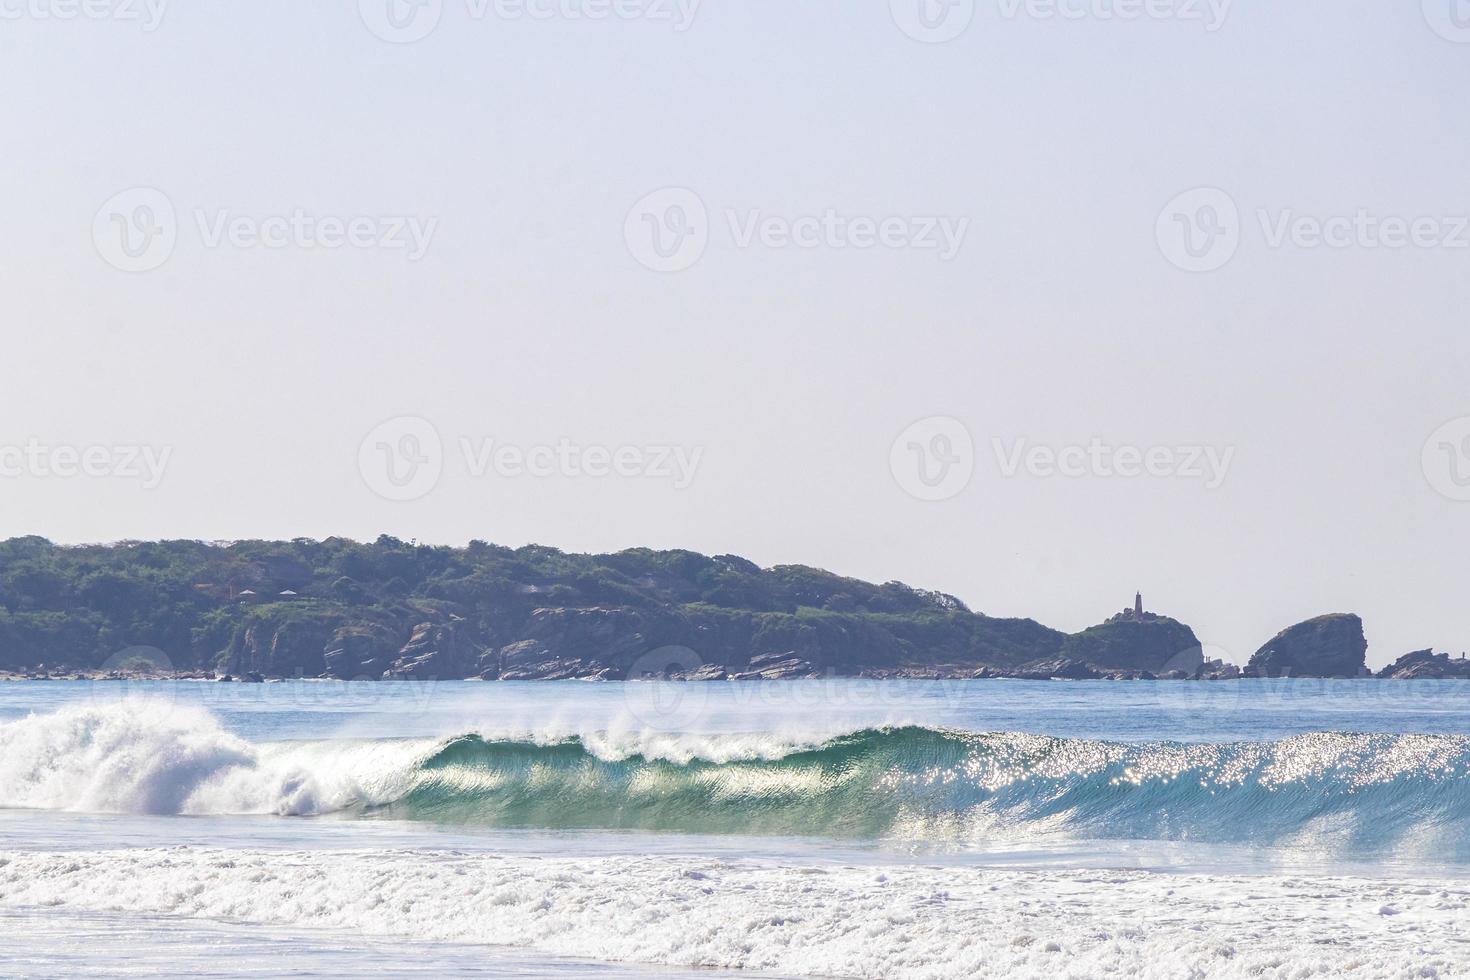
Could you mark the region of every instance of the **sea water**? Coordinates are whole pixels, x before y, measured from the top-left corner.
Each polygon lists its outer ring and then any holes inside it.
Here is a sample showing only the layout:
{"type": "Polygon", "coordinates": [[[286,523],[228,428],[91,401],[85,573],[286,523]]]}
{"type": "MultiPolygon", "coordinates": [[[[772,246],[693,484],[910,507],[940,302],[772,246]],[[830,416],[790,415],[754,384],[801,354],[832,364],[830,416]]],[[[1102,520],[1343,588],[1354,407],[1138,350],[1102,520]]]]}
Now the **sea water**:
{"type": "Polygon", "coordinates": [[[0,686],[0,974],[683,976],[718,969],[773,976],[1450,976],[1470,969],[1462,925],[1470,908],[1470,683],[1377,681],[1079,682],[830,680],[769,683],[392,683],[16,682],[0,686]]]}

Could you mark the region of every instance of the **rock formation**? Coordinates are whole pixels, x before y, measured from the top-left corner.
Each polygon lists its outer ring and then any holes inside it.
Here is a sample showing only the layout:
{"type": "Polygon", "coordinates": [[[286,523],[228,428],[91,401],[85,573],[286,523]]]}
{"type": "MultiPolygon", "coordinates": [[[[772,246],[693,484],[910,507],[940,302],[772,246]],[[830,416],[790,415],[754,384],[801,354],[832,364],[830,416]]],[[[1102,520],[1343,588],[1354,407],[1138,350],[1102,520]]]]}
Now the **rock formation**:
{"type": "Polygon", "coordinates": [[[1157,676],[1176,671],[1192,678],[1203,662],[1202,646],[1191,628],[1173,619],[1142,611],[1141,599],[1133,609],[1116,615],[1103,623],[1068,637],[1059,652],[1062,658],[1088,664],[1100,671],[1147,672],[1157,676]]]}
{"type": "Polygon", "coordinates": [[[1429,649],[1408,653],[1378,672],[1378,677],[1405,680],[1434,679],[1470,679],[1470,662],[1463,655],[1458,659],[1452,659],[1448,653],[1435,653],[1429,649]]]}
{"type": "Polygon", "coordinates": [[[1263,677],[1301,677],[1324,678],[1359,677],[1367,674],[1366,661],[1367,644],[1361,618],[1351,614],[1333,614],[1318,617],[1288,628],[1271,639],[1252,656],[1246,670],[1246,676],[1263,677]]]}

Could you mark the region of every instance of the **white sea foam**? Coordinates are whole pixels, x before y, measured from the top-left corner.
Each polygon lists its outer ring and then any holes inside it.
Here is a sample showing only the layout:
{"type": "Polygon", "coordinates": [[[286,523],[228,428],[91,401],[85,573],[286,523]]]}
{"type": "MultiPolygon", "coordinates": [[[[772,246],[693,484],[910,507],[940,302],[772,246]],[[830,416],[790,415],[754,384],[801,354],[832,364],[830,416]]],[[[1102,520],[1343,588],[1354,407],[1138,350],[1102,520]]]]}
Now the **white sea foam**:
{"type": "Polygon", "coordinates": [[[1450,977],[1470,971],[1470,950],[1462,940],[1470,884],[1303,876],[1177,875],[1144,872],[861,866],[808,862],[780,867],[756,861],[630,856],[572,858],[428,851],[390,852],[249,851],[178,847],[124,851],[0,853],[0,906],[145,913],[346,930],[367,936],[512,945],[551,954],[691,967],[716,966],[800,975],[905,978],[1211,977],[1292,978],[1350,976],[1364,978],[1450,977]]]}
{"type": "MultiPolygon", "coordinates": [[[[225,731],[211,714],[198,708],[142,701],[79,705],[0,724],[0,806],[109,813],[317,815],[361,803],[374,804],[395,801],[412,787],[418,764],[448,742],[444,738],[368,739],[254,744],[225,731]]],[[[823,737],[766,733],[726,734],[676,734],[641,730],[595,731],[554,726],[540,729],[484,728],[477,734],[486,741],[520,741],[545,746],[576,739],[592,757],[611,763],[636,757],[685,764],[698,760],[716,763],[775,759],[823,745],[823,737]]]]}
{"type": "Polygon", "coordinates": [[[876,728],[904,728],[917,723],[905,721],[887,721],[873,725],[835,724],[823,719],[787,720],[775,728],[757,731],[691,729],[678,731],[645,724],[633,715],[625,714],[595,723],[574,723],[558,718],[510,723],[502,719],[496,724],[466,723],[461,731],[472,733],[487,742],[522,742],[544,746],[576,741],[591,755],[604,762],[620,762],[636,757],[685,765],[697,761],[715,763],[778,760],[797,753],[818,749],[837,738],[876,728]]]}
{"type": "Polygon", "coordinates": [[[214,813],[303,815],[329,812],[356,803],[395,799],[407,784],[414,763],[438,743],[434,739],[391,742],[274,744],[259,747],[224,731],[212,716],[200,709],[162,705],[111,704],[77,706],[0,724],[0,807],[166,815],[214,813]]]}

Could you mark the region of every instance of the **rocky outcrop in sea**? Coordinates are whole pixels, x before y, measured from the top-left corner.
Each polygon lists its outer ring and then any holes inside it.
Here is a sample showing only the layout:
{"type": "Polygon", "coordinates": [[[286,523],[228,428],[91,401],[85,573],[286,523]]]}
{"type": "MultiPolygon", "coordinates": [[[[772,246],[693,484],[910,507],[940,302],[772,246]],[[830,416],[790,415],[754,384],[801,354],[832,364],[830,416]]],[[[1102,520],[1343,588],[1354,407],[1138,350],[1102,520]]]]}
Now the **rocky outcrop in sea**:
{"type": "Polygon", "coordinates": [[[1369,675],[1366,665],[1367,644],[1361,618],[1352,614],[1332,614],[1318,617],[1293,626],[1276,635],[1252,656],[1245,670],[1246,676],[1263,677],[1350,678],[1369,675]]]}
{"type": "Polygon", "coordinates": [[[1406,654],[1379,672],[1377,676],[1381,678],[1404,680],[1449,679],[1470,679],[1470,662],[1463,653],[1457,658],[1453,658],[1447,653],[1436,653],[1432,650],[1426,649],[1406,654]]]}

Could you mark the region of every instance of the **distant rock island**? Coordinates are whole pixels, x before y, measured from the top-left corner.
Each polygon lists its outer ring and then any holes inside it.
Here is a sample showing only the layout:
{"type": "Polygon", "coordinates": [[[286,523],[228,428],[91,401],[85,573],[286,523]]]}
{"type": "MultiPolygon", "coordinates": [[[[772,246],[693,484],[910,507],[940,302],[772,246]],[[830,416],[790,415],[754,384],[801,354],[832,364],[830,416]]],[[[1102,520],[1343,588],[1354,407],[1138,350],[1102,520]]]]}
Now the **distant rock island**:
{"type": "Polygon", "coordinates": [[[1428,649],[1408,653],[1379,672],[1377,677],[1403,680],[1426,679],[1470,679],[1470,662],[1462,652],[1458,659],[1452,659],[1448,653],[1438,653],[1428,649]]]}
{"type": "Polygon", "coordinates": [[[1270,640],[1252,656],[1245,670],[1246,676],[1264,676],[1357,677],[1367,675],[1366,660],[1367,644],[1361,619],[1357,615],[1335,614],[1318,617],[1288,628],[1270,640]]]}
{"type": "MultiPolygon", "coordinates": [[[[973,611],[953,596],[892,582],[877,585],[802,566],[760,567],[738,556],[638,549],[603,555],[577,555],[538,545],[512,549],[477,541],[464,548],[425,545],[384,536],[369,544],[344,539],[222,542],[174,541],[62,547],[37,536],[0,541],[0,673],[28,677],[114,676],[143,673],[255,680],[271,678],[544,680],[585,679],[767,680],[822,677],[1094,679],[1227,679],[1243,675],[1235,665],[1204,660],[1201,644],[1188,625],[1145,610],[1142,598],[1097,626],[1069,635],[1027,619],[995,618],[973,611]]],[[[1282,631],[1251,658],[1247,676],[1348,677],[1365,675],[1366,643],[1358,616],[1324,616],[1282,631]]],[[[1470,664],[1422,650],[1405,656],[1380,677],[1470,677],[1470,664]]]]}

